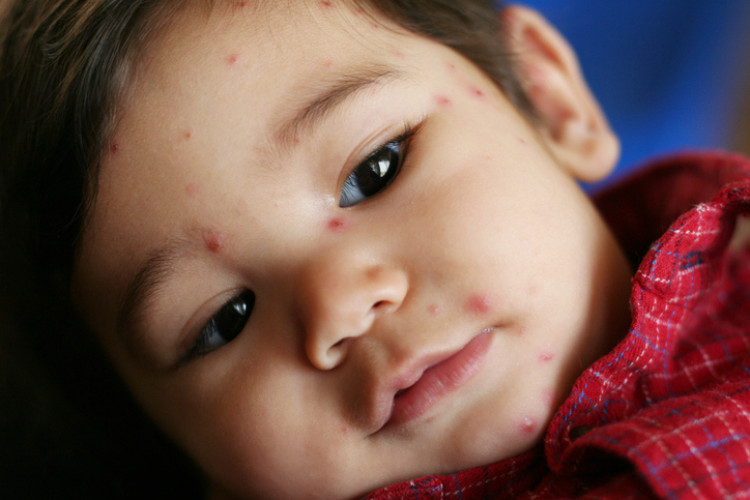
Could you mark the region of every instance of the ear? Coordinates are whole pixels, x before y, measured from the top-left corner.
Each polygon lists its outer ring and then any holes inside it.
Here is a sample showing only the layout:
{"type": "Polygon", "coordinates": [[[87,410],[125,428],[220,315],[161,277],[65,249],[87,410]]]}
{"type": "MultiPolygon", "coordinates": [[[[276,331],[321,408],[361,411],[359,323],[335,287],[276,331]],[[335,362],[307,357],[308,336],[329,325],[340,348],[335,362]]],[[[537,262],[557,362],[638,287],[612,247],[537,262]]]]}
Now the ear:
{"type": "Polygon", "coordinates": [[[619,157],[619,141],[610,128],[597,102],[589,90],[578,64],[577,58],[567,42],[541,15],[525,7],[509,6],[502,13],[509,38],[510,47],[517,59],[517,66],[524,89],[536,113],[538,129],[543,139],[560,164],[579,180],[589,182],[602,179],[613,169],[619,157]]]}

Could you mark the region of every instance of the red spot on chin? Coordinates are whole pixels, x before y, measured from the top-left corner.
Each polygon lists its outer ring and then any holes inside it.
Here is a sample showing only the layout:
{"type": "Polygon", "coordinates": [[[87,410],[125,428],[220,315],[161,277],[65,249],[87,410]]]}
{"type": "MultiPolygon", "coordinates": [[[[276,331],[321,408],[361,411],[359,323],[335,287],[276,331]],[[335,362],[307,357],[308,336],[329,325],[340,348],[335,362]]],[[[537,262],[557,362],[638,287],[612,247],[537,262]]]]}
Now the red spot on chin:
{"type": "Polygon", "coordinates": [[[554,359],[554,354],[548,351],[545,351],[541,353],[540,352],[539,359],[541,362],[548,362],[554,359]]]}
{"type": "Polygon", "coordinates": [[[237,54],[231,54],[226,57],[226,60],[229,65],[233,65],[234,64],[238,61],[239,55],[237,54]]]}
{"type": "Polygon", "coordinates": [[[433,98],[439,107],[446,108],[450,107],[452,105],[452,101],[447,97],[442,95],[437,95],[433,98]]]}
{"type": "Polygon", "coordinates": [[[524,417],[520,424],[520,430],[525,433],[529,434],[533,433],[536,429],[536,423],[533,419],[529,417],[524,417]]]}
{"type": "Polygon", "coordinates": [[[204,242],[207,250],[208,250],[212,253],[219,253],[224,247],[224,241],[222,237],[217,232],[210,231],[204,235],[204,242]]]}
{"type": "Polygon", "coordinates": [[[327,226],[330,231],[338,233],[343,232],[346,228],[346,220],[341,217],[336,217],[329,221],[327,226]]]}
{"type": "Polygon", "coordinates": [[[480,294],[475,294],[470,296],[466,303],[466,307],[468,311],[477,315],[482,315],[486,314],[490,311],[491,307],[489,299],[487,296],[480,294]]]}

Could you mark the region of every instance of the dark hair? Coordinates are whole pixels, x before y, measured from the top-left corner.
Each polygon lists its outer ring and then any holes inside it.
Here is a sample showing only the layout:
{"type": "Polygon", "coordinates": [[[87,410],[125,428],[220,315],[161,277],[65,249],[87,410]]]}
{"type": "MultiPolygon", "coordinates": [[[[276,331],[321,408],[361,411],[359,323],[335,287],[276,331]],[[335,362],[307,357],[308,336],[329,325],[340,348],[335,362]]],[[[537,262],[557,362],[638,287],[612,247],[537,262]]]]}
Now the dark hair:
{"type": "MultiPolygon", "coordinates": [[[[87,207],[95,195],[98,164],[116,117],[118,104],[141,53],[177,9],[188,3],[182,0],[0,0],[0,65],[0,296],[3,346],[0,350],[0,397],[7,398],[0,413],[0,485],[16,485],[25,491],[0,492],[0,496],[28,497],[45,484],[56,498],[64,490],[79,497],[189,496],[199,491],[191,463],[177,454],[134,405],[75,314],[70,297],[70,278],[77,240],[85,222],[87,207]]],[[[352,0],[361,7],[459,51],[486,72],[520,110],[530,110],[513,68],[513,60],[503,41],[501,22],[493,0],[352,0]]]]}

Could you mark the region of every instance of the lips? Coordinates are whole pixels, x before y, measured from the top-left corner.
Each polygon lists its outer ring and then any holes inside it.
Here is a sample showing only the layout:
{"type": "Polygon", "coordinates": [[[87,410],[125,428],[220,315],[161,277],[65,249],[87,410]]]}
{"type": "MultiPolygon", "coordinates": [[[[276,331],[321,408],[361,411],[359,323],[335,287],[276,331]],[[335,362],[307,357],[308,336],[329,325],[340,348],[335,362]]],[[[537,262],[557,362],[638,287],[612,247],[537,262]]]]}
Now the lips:
{"type": "Polygon", "coordinates": [[[396,377],[395,382],[381,394],[379,407],[384,409],[382,418],[378,419],[383,422],[377,431],[403,425],[420,417],[433,407],[440,400],[466,383],[481,370],[492,341],[493,327],[483,330],[458,351],[416,363],[415,367],[396,377]]]}

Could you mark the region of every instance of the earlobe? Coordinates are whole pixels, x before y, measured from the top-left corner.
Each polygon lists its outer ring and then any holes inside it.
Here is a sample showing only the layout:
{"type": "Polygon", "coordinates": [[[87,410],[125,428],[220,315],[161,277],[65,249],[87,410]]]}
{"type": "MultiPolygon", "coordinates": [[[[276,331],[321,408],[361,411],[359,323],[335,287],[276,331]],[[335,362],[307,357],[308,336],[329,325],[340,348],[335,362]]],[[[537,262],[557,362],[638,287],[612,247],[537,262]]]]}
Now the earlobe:
{"type": "Polygon", "coordinates": [[[601,179],[612,170],[619,156],[619,142],[609,126],[596,100],[589,90],[578,64],[577,58],[565,39],[539,14],[525,7],[509,6],[502,14],[512,50],[517,58],[517,67],[528,98],[536,113],[538,130],[552,152],[561,164],[580,180],[589,182],[601,179]]]}

